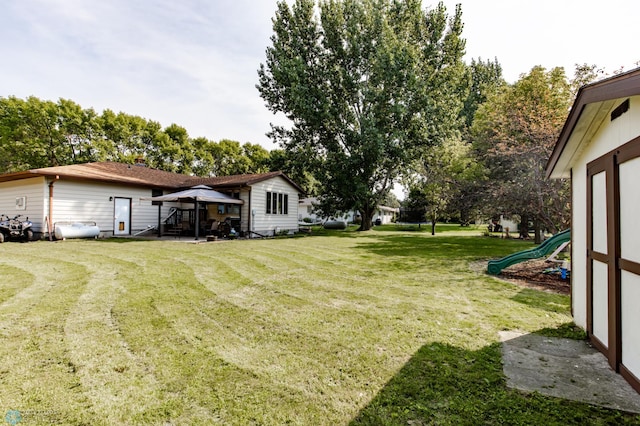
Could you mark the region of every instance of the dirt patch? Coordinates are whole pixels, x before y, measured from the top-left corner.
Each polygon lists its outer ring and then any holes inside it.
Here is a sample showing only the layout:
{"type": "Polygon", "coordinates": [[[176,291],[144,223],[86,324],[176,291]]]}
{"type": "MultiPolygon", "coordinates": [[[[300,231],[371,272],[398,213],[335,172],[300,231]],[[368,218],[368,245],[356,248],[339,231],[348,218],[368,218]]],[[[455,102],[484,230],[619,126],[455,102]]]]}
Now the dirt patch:
{"type": "MultiPolygon", "coordinates": [[[[548,269],[557,267],[557,263],[547,262],[543,259],[541,260],[532,260],[513,265],[505,269],[498,275],[495,278],[510,282],[523,287],[566,295],[570,294],[570,279],[563,280],[559,273],[543,273],[548,269]]],[[[487,260],[472,262],[469,265],[470,269],[479,273],[487,273],[487,260]]]]}
{"type": "Polygon", "coordinates": [[[567,295],[570,293],[570,279],[562,279],[560,273],[549,273],[549,269],[557,268],[557,264],[543,260],[531,260],[507,267],[496,277],[525,287],[567,295]]]}

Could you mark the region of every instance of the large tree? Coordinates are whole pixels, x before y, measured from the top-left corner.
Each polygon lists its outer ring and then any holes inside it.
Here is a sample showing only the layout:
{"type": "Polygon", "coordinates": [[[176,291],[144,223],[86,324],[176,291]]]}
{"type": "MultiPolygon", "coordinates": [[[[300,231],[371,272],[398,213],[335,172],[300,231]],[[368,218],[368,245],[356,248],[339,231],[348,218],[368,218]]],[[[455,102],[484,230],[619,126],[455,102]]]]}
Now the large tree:
{"type": "Polygon", "coordinates": [[[324,213],[356,209],[363,215],[361,230],[369,229],[376,207],[390,190],[395,180],[410,167],[412,161],[424,147],[440,143],[451,135],[456,126],[463,100],[458,92],[465,74],[462,59],[465,43],[462,37],[461,9],[458,5],[454,17],[449,17],[442,2],[435,9],[424,11],[419,0],[396,1],[388,0],[325,0],[316,5],[313,0],[298,0],[290,7],[284,2],[279,2],[273,25],[272,46],[267,49],[265,63],[260,66],[258,88],[269,109],[275,113],[284,113],[291,121],[291,127],[274,126],[270,136],[294,157],[301,159],[320,184],[318,190],[324,213]]]}
{"type": "Polygon", "coordinates": [[[492,207],[495,212],[520,215],[520,231],[522,237],[528,237],[529,221],[534,223],[537,241],[540,237],[540,229],[546,229],[555,233],[559,228],[568,226],[569,210],[569,198],[568,183],[562,180],[546,180],[544,169],[567,115],[572,97],[571,86],[562,68],[555,68],[548,71],[541,67],[534,67],[528,75],[523,75],[517,82],[492,96],[478,109],[473,126],[475,145],[489,172],[490,179],[487,183],[487,205],[492,207]]]}
{"type": "Polygon", "coordinates": [[[410,189],[407,204],[412,210],[424,210],[426,214],[426,219],[431,222],[432,235],[435,235],[435,229],[436,221],[445,216],[450,217],[454,216],[460,212],[460,206],[457,202],[463,197],[463,192],[468,186],[470,182],[481,182],[483,175],[483,169],[474,159],[470,145],[458,138],[450,138],[441,145],[427,149],[415,163],[415,174],[405,180],[405,186],[410,189]]]}

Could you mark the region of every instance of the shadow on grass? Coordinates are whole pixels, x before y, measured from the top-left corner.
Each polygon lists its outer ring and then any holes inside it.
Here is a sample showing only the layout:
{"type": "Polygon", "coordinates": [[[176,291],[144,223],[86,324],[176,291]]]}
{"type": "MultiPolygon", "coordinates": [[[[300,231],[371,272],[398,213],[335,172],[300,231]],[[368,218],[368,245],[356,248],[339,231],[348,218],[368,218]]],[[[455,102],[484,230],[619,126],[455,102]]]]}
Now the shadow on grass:
{"type": "Polygon", "coordinates": [[[534,333],[549,337],[566,338],[576,340],[586,340],[587,338],[586,332],[581,328],[576,325],[572,321],[555,328],[548,328],[540,329],[534,333]]]}
{"type": "Polygon", "coordinates": [[[440,425],[515,424],[637,424],[640,418],[620,412],[562,399],[543,396],[537,393],[526,394],[507,388],[502,368],[500,344],[496,343],[478,350],[467,350],[437,342],[423,346],[352,421],[350,425],[417,425],[436,424],[440,425]]]}

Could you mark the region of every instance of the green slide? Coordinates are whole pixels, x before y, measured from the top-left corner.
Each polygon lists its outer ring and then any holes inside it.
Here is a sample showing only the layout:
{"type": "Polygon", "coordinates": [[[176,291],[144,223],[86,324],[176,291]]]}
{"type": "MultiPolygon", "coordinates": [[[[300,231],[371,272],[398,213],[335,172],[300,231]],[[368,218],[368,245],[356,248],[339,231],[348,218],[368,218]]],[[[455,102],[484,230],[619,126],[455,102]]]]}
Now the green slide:
{"type": "Polygon", "coordinates": [[[498,275],[504,268],[527,260],[534,259],[546,256],[552,253],[558,247],[562,244],[571,240],[570,228],[566,230],[558,233],[545,241],[537,247],[514,253],[500,259],[494,260],[490,260],[488,263],[487,272],[492,275],[498,275]]]}

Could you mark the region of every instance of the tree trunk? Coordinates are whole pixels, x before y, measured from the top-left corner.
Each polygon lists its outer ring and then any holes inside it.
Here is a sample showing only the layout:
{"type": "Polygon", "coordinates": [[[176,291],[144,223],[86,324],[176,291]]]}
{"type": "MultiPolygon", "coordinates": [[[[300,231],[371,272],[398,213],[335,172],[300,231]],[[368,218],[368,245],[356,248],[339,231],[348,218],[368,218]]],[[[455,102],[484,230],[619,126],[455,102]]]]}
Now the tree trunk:
{"type": "Polygon", "coordinates": [[[367,231],[371,229],[372,227],[372,220],[374,212],[374,209],[364,208],[361,212],[361,223],[359,229],[358,227],[358,231],[367,231]]]}
{"type": "Polygon", "coordinates": [[[432,217],[431,220],[431,235],[435,235],[436,223],[435,217],[432,217]]]}
{"type": "Polygon", "coordinates": [[[542,242],[541,221],[536,218],[534,222],[535,234],[535,241],[534,239],[535,244],[541,244],[542,242]]]}
{"type": "Polygon", "coordinates": [[[527,214],[522,214],[521,217],[519,236],[523,239],[528,239],[529,237],[529,230],[528,223],[529,219],[527,214]]]}
{"type": "Polygon", "coordinates": [[[469,216],[470,218],[469,212],[466,208],[462,208],[461,210],[460,208],[460,225],[464,227],[465,226],[469,226],[470,222],[469,216]]]}

